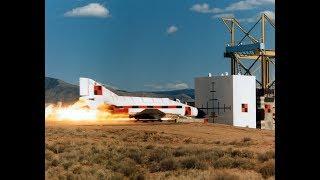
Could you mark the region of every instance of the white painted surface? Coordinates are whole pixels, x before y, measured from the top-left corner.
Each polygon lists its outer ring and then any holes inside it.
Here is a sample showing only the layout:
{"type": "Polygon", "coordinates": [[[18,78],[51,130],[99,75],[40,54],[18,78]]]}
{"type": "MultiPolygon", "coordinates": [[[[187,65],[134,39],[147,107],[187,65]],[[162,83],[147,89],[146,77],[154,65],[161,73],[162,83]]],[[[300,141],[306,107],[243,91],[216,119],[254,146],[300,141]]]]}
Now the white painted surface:
{"type": "MultiPolygon", "coordinates": [[[[170,100],[169,98],[161,98],[141,97],[119,96],[106,88],[100,83],[94,81],[94,80],[87,78],[80,78],[80,93],[81,99],[86,100],[88,105],[92,108],[96,108],[103,103],[111,105],[120,106],[182,106],[182,108],[156,108],[166,113],[170,113],[174,114],[185,115],[185,107],[190,107],[191,111],[191,116],[197,116],[198,110],[195,108],[177,101],[170,100]],[[102,95],[94,95],[94,86],[97,85],[102,86],[102,95]]],[[[140,112],[147,108],[129,108],[129,114],[134,114],[140,112]]]]}
{"type": "Polygon", "coordinates": [[[88,85],[89,87],[89,79],[85,78],[80,78],[80,96],[88,96],[89,94],[88,89],[89,89],[88,85]]]}
{"type": "MultiPolygon", "coordinates": [[[[159,108],[156,108],[159,110],[165,113],[175,114],[180,115],[184,115],[185,111],[184,113],[184,107],[175,109],[159,108]]],[[[140,112],[146,109],[144,108],[129,108],[129,114],[132,115],[130,114],[135,114],[140,112]]]]}
{"type": "MultiPolygon", "coordinates": [[[[195,78],[195,106],[198,108],[207,107],[208,102],[208,109],[213,107],[212,101],[209,100],[213,98],[211,93],[212,87],[212,82],[214,82],[214,91],[215,89],[214,98],[219,99],[219,106],[222,107],[225,105],[226,107],[231,106],[231,110],[226,110],[220,109],[218,115],[218,110],[214,110],[218,117],[214,119],[214,123],[218,123],[232,125],[241,127],[245,127],[256,128],[256,91],[255,76],[232,75],[230,76],[224,76],[202,77],[195,78]],[[241,112],[241,104],[248,104],[248,112],[241,112]]],[[[204,110],[205,113],[211,114],[214,111],[211,109],[209,110],[204,110]]],[[[214,103],[214,107],[218,107],[218,103],[216,100],[214,103]]]]}
{"type": "Polygon", "coordinates": [[[242,76],[236,75],[238,76],[233,76],[233,102],[234,106],[233,115],[233,122],[234,126],[256,128],[256,86],[255,77],[253,76],[242,76]],[[242,113],[241,104],[245,103],[248,104],[248,112],[243,112],[242,113]]]}

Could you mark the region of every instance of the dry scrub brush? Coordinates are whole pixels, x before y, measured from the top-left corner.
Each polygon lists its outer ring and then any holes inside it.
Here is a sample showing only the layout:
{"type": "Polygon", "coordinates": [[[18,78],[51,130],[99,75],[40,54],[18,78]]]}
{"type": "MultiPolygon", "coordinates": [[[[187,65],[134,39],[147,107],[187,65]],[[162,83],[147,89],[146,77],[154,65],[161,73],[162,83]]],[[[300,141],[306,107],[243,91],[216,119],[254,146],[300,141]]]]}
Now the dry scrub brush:
{"type": "MultiPolygon", "coordinates": [[[[235,141],[224,146],[223,142],[216,143],[212,143],[207,146],[199,146],[198,141],[191,138],[150,131],[143,131],[139,132],[131,130],[112,130],[106,131],[92,130],[88,130],[84,128],[66,129],[61,128],[55,129],[46,129],[45,163],[46,179],[144,179],[150,175],[159,175],[165,173],[171,177],[188,177],[188,175],[176,174],[182,172],[210,172],[215,169],[221,173],[207,176],[212,179],[230,179],[238,177],[228,173],[222,173],[222,170],[237,169],[246,172],[255,172],[266,178],[274,176],[275,172],[274,161],[275,156],[273,151],[269,151],[262,153],[257,153],[244,149],[254,142],[251,138],[244,138],[239,141],[235,141]],[[235,147],[229,148],[231,144],[240,147],[235,147]]],[[[191,179],[195,177],[189,175],[191,179]]]]}

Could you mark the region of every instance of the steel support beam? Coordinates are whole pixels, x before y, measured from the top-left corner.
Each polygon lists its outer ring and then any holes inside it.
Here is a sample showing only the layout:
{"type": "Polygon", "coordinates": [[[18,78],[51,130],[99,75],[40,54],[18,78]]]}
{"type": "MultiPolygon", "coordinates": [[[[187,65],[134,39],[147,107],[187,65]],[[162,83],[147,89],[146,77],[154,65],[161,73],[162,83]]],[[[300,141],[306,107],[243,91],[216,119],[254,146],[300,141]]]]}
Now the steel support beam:
{"type": "MultiPolygon", "coordinates": [[[[231,60],[230,67],[231,65],[231,74],[234,75],[240,73],[246,75],[256,75],[257,77],[256,81],[260,86],[264,93],[265,96],[269,89],[274,83],[274,81],[270,83],[271,79],[270,74],[270,66],[271,64],[275,65],[275,51],[271,49],[259,48],[248,53],[241,51],[241,48],[235,47],[235,50],[229,52],[230,48],[226,48],[225,57],[229,57],[231,60]],[[254,61],[247,66],[250,68],[245,68],[243,60],[249,60],[254,61]],[[259,60],[259,67],[253,71],[253,69],[257,63],[259,60]],[[262,69],[259,71],[257,70],[262,69]]],[[[266,42],[266,27],[269,22],[274,29],[275,27],[274,21],[269,18],[266,14],[261,14],[261,16],[253,26],[248,31],[241,26],[237,19],[233,18],[221,18],[223,22],[226,26],[230,34],[230,46],[242,45],[241,43],[246,39],[250,40],[253,43],[257,43],[259,42],[265,44],[266,42]],[[260,23],[260,35],[253,37],[251,33],[260,23]],[[235,38],[236,30],[240,31],[241,36],[238,42],[235,38]],[[244,34],[242,37],[242,33],[244,34]]]]}
{"type": "MultiPolygon", "coordinates": [[[[269,58],[265,57],[265,52],[266,51],[262,50],[261,63],[261,76],[262,88],[265,93],[268,87],[269,81],[269,64],[268,59],[269,58]]],[[[266,22],[265,16],[263,13],[261,16],[261,43],[265,43],[265,20],[266,22]]]]}
{"type": "Polygon", "coordinates": [[[249,73],[251,69],[258,60],[259,60],[260,56],[258,56],[258,57],[251,65],[245,73],[244,75],[248,74],[249,73]]]}
{"type": "MultiPolygon", "coordinates": [[[[237,69],[238,63],[237,65],[237,61],[234,56],[233,58],[232,56],[231,61],[231,75],[236,75],[238,73],[237,69]]],[[[235,22],[233,21],[231,21],[231,40],[230,45],[233,46],[235,45],[235,22]]]]}

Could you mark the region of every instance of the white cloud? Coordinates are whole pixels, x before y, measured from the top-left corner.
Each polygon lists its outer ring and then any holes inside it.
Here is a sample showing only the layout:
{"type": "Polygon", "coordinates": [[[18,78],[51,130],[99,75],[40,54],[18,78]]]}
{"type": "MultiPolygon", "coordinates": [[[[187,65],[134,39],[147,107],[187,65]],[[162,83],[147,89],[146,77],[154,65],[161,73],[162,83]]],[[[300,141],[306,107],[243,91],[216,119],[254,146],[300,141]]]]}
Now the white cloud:
{"type": "Polygon", "coordinates": [[[254,17],[244,18],[238,19],[239,22],[244,22],[251,23],[256,22],[259,18],[259,16],[252,16],[254,17]]]}
{"type": "Polygon", "coordinates": [[[274,21],[275,19],[275,13],[272,11],[267,11],[269,10],[266,11],[260,12],[263,13],[271,20],[274,21]]]}
{"type": "Polygon", "coordinates": [[[175,83],[158,84],[148,84],[144,86],[147,87],[154,89],[152,90],[172,90],[185,89],[189,88],[188,84],[181,82],[177,82],[175,83]]]}
{"type": "Polygon", "coordinates": [[[222,14],[217,14],[212,16],[213,19],[217,18],[226,17],[234,17],[234,14],[230,13],[224,13],[222,14]]]}
{"type": "Polygon", "coordinates": [[[185,89],[189,87],[186,83],[169,83],[166,85],[167,89],[185,89]]]}
{"type": "Polygon", "coordinates": [[[214,8],[210,9],[210,6],[206,3],[202,3],[204,4],[196,4],[191,7],[190,10],[195,12],[202,13],[219,13],[223,11],[223,10],[218,8],[214,8]]]}
{"type": "Polygon", "coordinates": [[[225,11],[231,11],[246,10],[253,9],[259,6],[267,5],[270,4],[274,4],[275,2],[275,0],[244,0],[242,1],[241,1],[234,3],[231,4],[225,8],[225,11]]]}
{"type": "Polygon", "coordinates": [[[164,89],[164,86],[163,85],[155,84],[147,84],[143,86],[148,87],[153,89],[158,90],[164,89]]]}
{"type": "Polygon", "coordinates": [[[259,18],[260,18],[262,13],[265,13],[268,18],[272,21],[274,22],[275,18],[275,13],[272,11],[263,11],[259,13],[252,17],[239,19],[239,22],[245,22],[250,23],[257,22],[259,18]]]}
{"type": "Polygon", "coordinates": [[[200,4],[195,4],[189,9],[192,11],[200,13],[223,13],[237,11],[244,10],[248,10],[253,9],[260,6],[271,5],[275,3],[275,0],[242,0],[237,2],[229,4],[227,7],[223,8],[210,8],[210,5],[206,3],[200,4]]]}
{"type": "Polygon", "coordinates": [[[69,11],[64,14],[67,17],[97,17],[104,18],[109,17],[111,16],[109,10],[105,7],[102,5],[98,3],[91,3],[87,5],[82,7],[78,7],[73,9],[69,11]]]}
{"type": "Polygon", "coordinates": [[[167,34],[172,34],[178,31],[178,27],[177,27],[173,25],[168,28],[167,29],[167,34]]]}

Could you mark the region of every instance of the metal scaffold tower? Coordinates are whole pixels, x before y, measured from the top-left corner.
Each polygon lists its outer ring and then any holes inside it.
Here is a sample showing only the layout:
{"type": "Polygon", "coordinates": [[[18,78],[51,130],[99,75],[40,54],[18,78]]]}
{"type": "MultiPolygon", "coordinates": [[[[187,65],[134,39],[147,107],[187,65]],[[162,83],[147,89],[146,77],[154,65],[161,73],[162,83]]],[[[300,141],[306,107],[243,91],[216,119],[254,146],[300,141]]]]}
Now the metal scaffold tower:
{"type": "Polygon", "coordinates": [[[275,24],[266,14],[262,13],[261,16],[253,26],[248,31],[244,29],[236,18],[232,17],[222,17],[221,19],[228,29],[230,34],[230,43],[226,45],[224,56],[231,59],[231,74],[234,75],[238,74],[247,75],[254,75],[260,78],[257,78],[257,88],[260,96],[265,96],[274,93],[274,85],[275,80],[271,80],[270,75],[270,65],[275,65],[275,49],[265,49],[266,37],[266,24],[269,23],[275,30],[275,24]],[[253,35],[252,32],[256,27],[260,22],[260,33],[258,38],[253,35]],[[236,39],[236,30],[240,31],[240,34],[243,34],[242,38],[238,41],[236,39]],[[258,61],[260,61],[260,66],[253,68],[258,61]],[[250,65],[244,63],[245,60],[250,60],[250,65]],[[244,40],[249,40],[249,43],[244,43],[244,40]]]}

